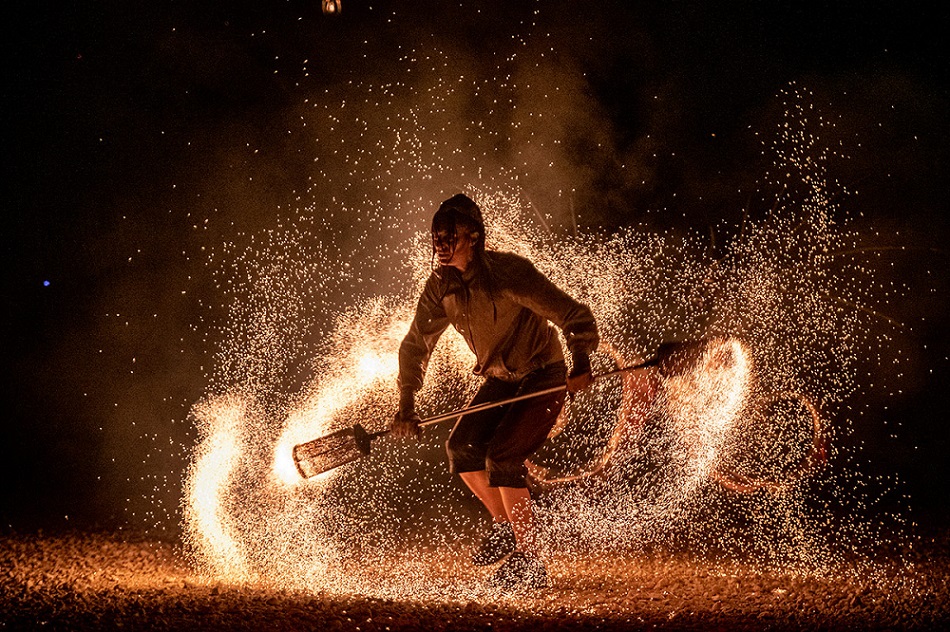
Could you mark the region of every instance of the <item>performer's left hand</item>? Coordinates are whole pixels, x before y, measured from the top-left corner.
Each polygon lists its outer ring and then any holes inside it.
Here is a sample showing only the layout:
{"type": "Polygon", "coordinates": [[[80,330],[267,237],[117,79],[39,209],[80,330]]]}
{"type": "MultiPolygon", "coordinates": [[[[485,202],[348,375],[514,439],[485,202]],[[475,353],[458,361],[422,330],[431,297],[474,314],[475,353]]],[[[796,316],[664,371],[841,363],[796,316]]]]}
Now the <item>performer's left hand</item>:
{"type": "Polygon", "coordinates": [[[585,353],[575,352],[572,358],[572,369],[567,378],[567,389],[569,393],[575,393],[583,390],[589,387],[594,381],[591,369],[589,356],[585,353]]]}

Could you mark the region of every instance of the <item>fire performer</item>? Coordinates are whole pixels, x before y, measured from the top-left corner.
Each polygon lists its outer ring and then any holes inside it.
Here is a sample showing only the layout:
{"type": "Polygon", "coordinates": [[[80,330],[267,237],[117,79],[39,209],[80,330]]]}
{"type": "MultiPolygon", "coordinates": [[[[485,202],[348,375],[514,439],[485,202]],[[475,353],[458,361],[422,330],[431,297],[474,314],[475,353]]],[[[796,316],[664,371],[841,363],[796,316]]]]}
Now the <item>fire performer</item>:
{"type": "MultiPolygon", "coordinates": [[[[430,355],[440,336],[451,323],[463,336],[476,358],[474,373],[486,378],[470,404],[497,401],[567,383],[567,392],[581,391],[593,383],[589,355],[599,344],[597,325],[589,308],[568,296],[520,255],[485,249],[485,229],[481,211],[473,200],[461,193],[443,202],[431,221],[433,257],[438,259],[420,297],[413,322],[399,350],[400,407],[390,428],[394,437],[418,437],[420,417],[415,413],[415,393],[421,388],[430,355]],[[561,328],[572,356],[570,375],[557,332],[550,323],[561,328]]],[[[456,423],[446,444],[450,470],[461,478],[492,516],[491,528],[473,552],[472,562],[482,567],[506,560],[490,577],[489,584],[502,589],[541,588],[548,586],[546,567],[539,557],[530,493],[526,484],[526,459],[544,443],[564,405],[564,391],[462,416],[456,423]]]]}

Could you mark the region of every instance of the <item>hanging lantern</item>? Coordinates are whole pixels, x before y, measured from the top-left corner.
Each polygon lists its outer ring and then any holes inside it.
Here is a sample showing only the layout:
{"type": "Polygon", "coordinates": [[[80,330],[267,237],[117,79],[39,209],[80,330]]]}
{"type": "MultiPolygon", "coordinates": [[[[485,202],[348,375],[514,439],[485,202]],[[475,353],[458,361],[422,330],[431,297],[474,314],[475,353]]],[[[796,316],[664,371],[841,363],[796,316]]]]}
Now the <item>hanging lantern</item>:
{"type": "Polygon", "coordinates": [[[329,15],[333,15],[341,13],[341,0],[322,0],[322,5],[323,13],[329,15]]]}

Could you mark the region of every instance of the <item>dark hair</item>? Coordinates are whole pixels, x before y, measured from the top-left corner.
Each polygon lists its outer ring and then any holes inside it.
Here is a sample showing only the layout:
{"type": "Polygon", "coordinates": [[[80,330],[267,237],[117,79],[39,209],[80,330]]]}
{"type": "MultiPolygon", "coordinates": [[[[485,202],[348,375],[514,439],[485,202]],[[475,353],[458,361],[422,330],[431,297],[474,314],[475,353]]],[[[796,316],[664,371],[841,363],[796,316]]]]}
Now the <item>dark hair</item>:
{"type": "MultiPolygon", "coordinates": [[[[433,233],[444,230],[452,237],[454,250],[458,227],[463,226],[471,233],[477,233],[478,237],[473,243],[474,257],[480,262],[482,261],[485,247],[485,229],[481,210],[473,200],[464,194],[459,193],[442,203],[433,217],[431,229],[433,233]]],[[[433,244],[433,257],[435,253],[435,248],[433,244]]]]}

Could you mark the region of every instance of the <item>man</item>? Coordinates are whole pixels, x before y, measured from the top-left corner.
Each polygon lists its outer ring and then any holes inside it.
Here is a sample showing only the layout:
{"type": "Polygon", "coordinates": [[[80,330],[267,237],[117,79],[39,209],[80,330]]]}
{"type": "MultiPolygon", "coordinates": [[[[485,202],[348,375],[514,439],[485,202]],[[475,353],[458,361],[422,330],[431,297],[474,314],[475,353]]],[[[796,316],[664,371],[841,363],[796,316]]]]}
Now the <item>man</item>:
{"type": "MultiPolygon", "coordinates": [[[[507,252],[485,251],[485,229],[480,208],[468,197],[460,193],[442,203],[432,221],[433,254],[439,261],[426,283],[411,326],[400,347],[398,384],[401,404],[390,429],[395,437],[419,436],[419,418],[415,411],[415,392],[421,388],[430,355],[440,336],[451,323],[462,335],[477,358],[474,373],[486,378],[470,404],[496,401],[565,384],[569,392],[581,391],[592,383],[589,354],[598,346],[599,336],[591,310],[566,295],[524,258],[507,252]],[[572,369],[569,377],[557,331],[549,323],[557,325],[563,332],[572,356],[572,369]]],[[[564,404],[563,391],[459,417],[446,444],[451,471],[460,477],[491,514],[493,525],[472,556],[475,565],[490,565],[507,558],[490,579],[491,585],[507,589],[546,587],[547,571],[538,554],[530,494],[527,488],[525,460],[544,443],[564,404]]]]}

